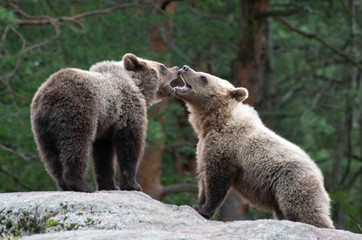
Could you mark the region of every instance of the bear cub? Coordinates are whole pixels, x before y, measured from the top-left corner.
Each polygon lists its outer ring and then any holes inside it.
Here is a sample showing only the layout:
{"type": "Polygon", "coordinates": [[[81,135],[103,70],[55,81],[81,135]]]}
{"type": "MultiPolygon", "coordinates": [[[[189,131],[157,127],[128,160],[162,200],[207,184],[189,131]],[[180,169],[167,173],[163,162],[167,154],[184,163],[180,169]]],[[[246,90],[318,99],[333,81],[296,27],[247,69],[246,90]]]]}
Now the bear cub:
{"type": "Polygon", "coordinates": [[[84,179],[91,149],[94,163],[95,176],[98,190],[141,190],[136,180],[136,172],[144,151],[147,122],[147,107],[158,101],[163,97],[169,96],[171,88],[168,84],[178,76],[177,67],[167,68],[161,63],[142,59],[132,54],[125,54],[121,62],[111,61],[103,61],[92,66],[89,71],[72,68],[63,69],[54,74],[39,88],[34,97],[31,106],[31,118],[32,128],[41,158],[45,164],[47,170],[54,179],[61,190],[72,191],[92,192],[95,190],[87,184],[84,179]],[[120,173],[120,187],[116,186],[114,178],[115,174],[115,156],[117,157],[120,173]]]}
{"type": "Polygon", "coordinates": [[[302,222],[325,228],[334,228],[330,215],[330,199],[324,187],[323,177],[321,171],[305,152],[297,146],[274,133],[263,124],[256,111],[248,105],[241,103],[249,96],[246,88],[236,88],[227,81],[203,72],[196,72],[185,65],[180,71],[185,86],[177,86],[172,89],[173,95],[184,101],[190,113],[189,120],[199,139],[197,146],[197,172],[199,188],[198,204],[194,207],[203,217],[211,218],[224,199],[230,187],[234,188],[256,208],[267,211],[273,211],[276,218],[302,222]]]}

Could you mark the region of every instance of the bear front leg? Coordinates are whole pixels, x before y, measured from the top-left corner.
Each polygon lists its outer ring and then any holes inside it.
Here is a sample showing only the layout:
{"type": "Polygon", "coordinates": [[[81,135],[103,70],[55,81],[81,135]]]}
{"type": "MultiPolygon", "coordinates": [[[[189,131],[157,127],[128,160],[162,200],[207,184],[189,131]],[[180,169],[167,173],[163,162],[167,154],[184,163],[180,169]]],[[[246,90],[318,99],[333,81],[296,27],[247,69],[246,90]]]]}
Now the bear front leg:
{"type": "MultiPolygon", "coordinates": [[[[205,183],[205,203],[201,206],[197,204],[194,208],[198,213],[206,218],[210,218],[214,215],[216,210],[221,204],[225,198],[229,189],[231,185],[231,176],[229,172],[225,169],[218,167],[208,166],[208,169],[206,170],[205,183]]],[[[201,193],[201,200],[201,201],[203,197],[201,193]]]]}
{"type": "Polygon", "coordinates": [[[114,157],[115,155],[113,143],[110,139],[97,139],[93,144],[93,155],[95,174],[96,179],[97,183],[97,190],[119,190],[115,183],[114,178],[115,173],[114,164],[114,157]]]}
{"type": "Polygon", "coordinates": [[[127,126],[120,129],[116,132],[115,137],[114,143],[116,148],[117,157],[120,169],[121,178],[120,183],[120,190],[134,190],[141,191],[141,186],[136,182],[136,177],[138,166],[143,156],[145,143],[146,121],[146,119],[144,124],[139,124],[140,119],[139,118],[137,124],[127,121],[127,126]]]}

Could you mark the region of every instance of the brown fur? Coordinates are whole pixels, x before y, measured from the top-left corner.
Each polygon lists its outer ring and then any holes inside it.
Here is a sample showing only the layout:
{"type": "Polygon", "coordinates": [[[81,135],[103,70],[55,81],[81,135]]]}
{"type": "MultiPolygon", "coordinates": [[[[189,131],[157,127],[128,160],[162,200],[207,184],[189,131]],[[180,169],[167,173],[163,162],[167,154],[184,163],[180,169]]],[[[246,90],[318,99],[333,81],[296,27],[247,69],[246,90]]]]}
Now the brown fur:
{"type": "Polygon", "coordinates": [[[92,66],[89,71],[72,68],[66,68],[52,75],[39,89],[33,99],[31,106],[31,118],[32,128],[39,151],[49,173],[55,180],[61,190],[68,190],[90,192],[95,190],[84,181],[90,150],[92,149],[96,179],[98,190],[113,190],[118,189],[114,180],[115,171],[114,167],[116,154],[121,174],[120,185],[120,190],[140,190],[140,186],[136,181],[136,171],[144,151],[147,122],[147,107],[171,93],[169,83],[177,77],[177,68],[165,68],[162,64],[139,58],[132,54],[126,54],[121,62],[109,61],[100,62],[92,66]]]}
{"type": "Polygon", "coordinates": [[[174,88],[174,95],[185,101],[190,113],[189,120],[198,136],[199,140],[197,147],[197,171],[199,182],[199,195],[198,202],[195,208],[200,214],[207,218],[211,217],[224,199],[230,187],[234,187],[241,195],[257,208],[268,211],[273,211],[277,218],[308,223],[319,227],[334,228],[333,224],[329,215],[330,207],[330,199],[324,188],[323,177],[321,171],[305,152],[298,147],[279,136],[264,126],[255,110],[251,107],[240,102],[247,98],[248,91],[243,88],[236,88],[228,82],[211,75],[190,69],[181,75],[192,89],[188,91],[178,88],[174,88]]]}

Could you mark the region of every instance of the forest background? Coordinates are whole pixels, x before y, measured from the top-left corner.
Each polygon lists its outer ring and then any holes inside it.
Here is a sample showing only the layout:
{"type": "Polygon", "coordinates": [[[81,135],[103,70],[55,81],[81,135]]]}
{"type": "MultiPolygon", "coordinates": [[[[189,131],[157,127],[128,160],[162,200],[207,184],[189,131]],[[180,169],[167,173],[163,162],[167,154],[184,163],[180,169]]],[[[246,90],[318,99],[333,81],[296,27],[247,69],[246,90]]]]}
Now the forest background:
{"type": "MultiPolygon", "coordinates": [[[[104,60],[120,60],[125,53],[130,52],[143,58],[159,61],[168,66],[181,66],[186,64],[199,71],[208,72],[228,80],[236,86],[247,87],[250,95],[247,103],[254,106],[266,125],[282,136],[302,147],[316,162],[325,176],[325,184],[332,200],[332,214],[336,227],[361,233],[362,219],[362,47],[362,0],[238,0],[221,1],[213,0],[198,1],[186,0],[171,1],[161,0],[148,1],[84,0],[0,0],[0,192],[31,191],[47,191],[56,190],[56,186],[45,170],[38,154],[31,130],[29,117],[31,100],[38,87],[53,73],[65,67],[88,69],[92,64],[104,60]]],[[[149,120],[146,152],[139,171],[139,180],[145,192],[155,198],[171,204],[195,204],[197,199],[197,187],[194,173],[196,137],[187,120],[187,112],[183,103],[175,98],[169,98],[149,109],[149,120]]],[[[271,218],[271,214],[256,211],[232,192],[214,219],[225,220],[271,218]]],[[[91,163],[87,181],[94,184],[91,163]]]]}

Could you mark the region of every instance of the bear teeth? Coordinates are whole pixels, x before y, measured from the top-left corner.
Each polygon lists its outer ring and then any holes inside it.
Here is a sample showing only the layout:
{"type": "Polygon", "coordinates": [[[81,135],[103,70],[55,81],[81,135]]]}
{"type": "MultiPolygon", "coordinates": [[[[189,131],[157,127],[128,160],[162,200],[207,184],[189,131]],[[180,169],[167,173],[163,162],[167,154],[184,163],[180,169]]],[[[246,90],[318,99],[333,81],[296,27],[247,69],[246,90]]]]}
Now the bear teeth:
{"type": "Polygon", "coordinates": [[[181,88],[186,88],[191,89],[192,88],[186,81],[181,74],[180,76],[184,83],[184,86],[181,88]]]}
{"type": "Polygon", "coordinates": [[[184,84],[184,87],[187,86],[187,83],[181,74],[180,73],[180,78],[181,78],[184,84]]]}

